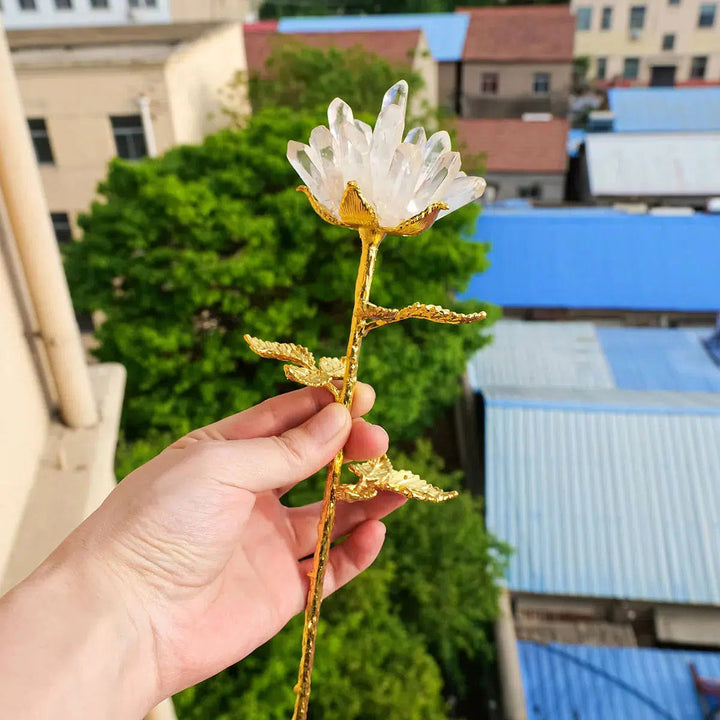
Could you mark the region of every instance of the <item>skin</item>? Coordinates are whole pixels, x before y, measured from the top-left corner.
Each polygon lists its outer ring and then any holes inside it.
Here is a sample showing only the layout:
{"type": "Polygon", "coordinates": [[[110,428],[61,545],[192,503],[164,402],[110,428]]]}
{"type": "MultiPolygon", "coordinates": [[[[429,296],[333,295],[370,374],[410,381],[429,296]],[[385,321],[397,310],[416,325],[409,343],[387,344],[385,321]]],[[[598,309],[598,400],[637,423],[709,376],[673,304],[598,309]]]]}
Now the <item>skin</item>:
{"type": "MultiPolygon", "coordinates": [[[[243,658],[278,632],[304,605],[320,513],[320,503],[290,509],[280,499],[292,487],[330,462],[342,446],[350,462],[380,456],[387,448],[387,433],[361,418],[373,406],[374,392],[370,386],[358,384],[351,414],[332,399],[326,390],[307,388],[274,398],[246,411],[190,433],[124,479],[102,504],[31,576],[0,600],[0,706],[3,717],[44,718],[141,718],[161,700],[216,673],[243,658]]],[[[368,502],[339,505],[335,535],[347,539],[333,548],[324,589],[329,594],[368,567],[380,551],[386,530],[380,520],[403,503],[403,497],[382,493],[368,502]]]]}

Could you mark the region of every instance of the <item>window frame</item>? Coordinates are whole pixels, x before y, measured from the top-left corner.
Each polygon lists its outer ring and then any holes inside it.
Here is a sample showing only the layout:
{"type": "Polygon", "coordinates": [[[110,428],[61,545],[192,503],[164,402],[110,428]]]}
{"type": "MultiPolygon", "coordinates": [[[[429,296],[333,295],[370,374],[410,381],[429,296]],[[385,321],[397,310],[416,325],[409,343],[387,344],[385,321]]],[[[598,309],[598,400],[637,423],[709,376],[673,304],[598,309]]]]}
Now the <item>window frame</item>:
{"type": "Polygon", "coordinates": [[[705,55],[691,56],[691,64],[689,74],[689,79],[694,80],[705,80],[706,78],[708,61],[708,56],[705,55]],[[696,69],[699,65],[702,69],[702,73],[698,73],[696,69]]]}
{"type": "Polygon", "coordinates": [[[18,4],[18,7],[21,12],[32,12],[37,11],[37,0],[17,0],[18,4]]]}
{"type": "Polygon", "coordinates": [[[72,227],[68,212],[50,212],[50,219],[56,239],[59,245],[69,244],[74,240],[72,232],[72,227]]]}
{"type": "Polygon", "coordinates": [[[73,0],[54,0],[54,9],[61,12],[72,11],[73,9],[73,0]]]}
{"type": "Polygon", "coordinates": [[[647,17],[647,6],[644,4],[640,5],[634,5],[630,6],[628,24],[629,31],[641,31],[645,29],[647,17]],[[636,12],[640,12],[641,22],[639,25],[634,23],[634,17],[636,17],[636,12]]]}
{"type": "Polygon", "coordinates": [[[499,72],[483,72],[481,76],[481,95],[497,95],[499,90],[499,72]]]}
{"type": "Polygon", "coordinates": [[[533,73],[533,95],[549,95],[551,92],[552,82],[551,77],[551,73],[543,71],[533,73]],[[540,84],[546,85],[546,89],[538,89],[539,81],[540,78],[544,78],[545,82],[540,84]]]}
{"type": "Polygon", "coordinates": [[[625,80],[636,80],[639,78],[640,70],[640,58],[637,56],[630,56],[624,58],[623,65],[623,71],[622,78],[625,80]],[[635,73],[631,76],[627,74],[628,64],[634,61],[635,65],[635,73]]]}
{"type": "Polygon", "coordinates": [[[613,18],[614,10],[613,6],[603,6],[601,10],[601,16],[600,31],[608,31],[612,29],[612,22],[613,18]]]}
{"type": "Polygon", "coordinates": [[[698,28],[711,28],[715,27],[717,12],[717,3],[713,2],[708,3],[701,3],[698,18],[698,28]],[[710,14],[710,22],[704,22],[705,12],[709,10],[710,14]]]}
{"type": "Polygon", "coordinates": [[[44,117],[27,118],[27,123],[35,154],[38,165],[56,165],[52,146],[46,121],[44,117]]]}
{"type": "Polygon", "coordinates": [[[110,116],[110,122],[116,149],[116,156],[124,160],[133,161],[141,160],[148,156],[147,141],[141,114],[136,114],[110,116]]]}
{"type": "Polygon", "coordinates": [[[592,23],[593,7],[589,5],[578,6],[576,13],[576,31],[590,31],[592,28],[592,23]],[[585,24],[584,22],[582,27],[580,23],[581,12],[583,17],[587,19],[585,24]]]}
{"type": "Polygon", "coordinates": [[[666,33],[662,35],[661,46],[661,51],[673,51],[675,48],[675,33],[666,33]],[[665,40],[670,39],[669,45],[665,40]]]}
{"type": "Polygon", "coordinates": [[[90,0],[90,4],[91,10],[104,10],[109,9],[109,0],[90,0]]]}
{"type": "Polygon", "coordinates": [[[596,80],[607,80],[607,56],[603,56],[596,59],[596,80]],[[602,75],[600,69],[602,66],[602,75]]]}

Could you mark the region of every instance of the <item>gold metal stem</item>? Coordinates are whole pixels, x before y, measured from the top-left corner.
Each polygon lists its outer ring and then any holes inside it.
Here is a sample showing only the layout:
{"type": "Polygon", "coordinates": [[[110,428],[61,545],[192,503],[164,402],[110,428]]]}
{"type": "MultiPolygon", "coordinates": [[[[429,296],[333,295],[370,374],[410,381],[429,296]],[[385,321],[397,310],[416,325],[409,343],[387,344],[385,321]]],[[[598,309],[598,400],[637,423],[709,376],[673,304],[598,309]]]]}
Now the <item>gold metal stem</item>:
{"type": "MultiPolygon", "coordinates": [[[[329,467],[327,477],[320,521],[318,527],[318,537],[310,579],[302,641],[302,654],[297,685],[295,687],[296,699],[293,720],[306,720],[311,689],[311,679],[318,625],[323,594],[324,578],[331,546],[336,506],[336,492],[339,484],[343,461],[343,450],[340,450],[329,467]]],[[[340,400],[348,409],[351,404],[357,379],[360,349],[362,344],[366,307],[368,303],[378,249],[384,233],[362,227],[359,231],[362,244],[362,251],[355,288],[354,306],[346,356],[347,360],[340,400]]]]}

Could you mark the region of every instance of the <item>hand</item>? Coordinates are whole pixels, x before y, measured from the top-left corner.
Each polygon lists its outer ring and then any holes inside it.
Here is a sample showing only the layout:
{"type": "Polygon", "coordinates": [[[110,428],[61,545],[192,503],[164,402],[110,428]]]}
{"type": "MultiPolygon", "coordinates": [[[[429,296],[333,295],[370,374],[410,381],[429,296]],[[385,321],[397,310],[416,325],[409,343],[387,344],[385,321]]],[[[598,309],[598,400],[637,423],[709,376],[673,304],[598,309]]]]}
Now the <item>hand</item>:
{"type": "MultiPolygon", "coordinates": [[[[290,509],[279,501],[285,491],[329,463],[343,445],[347,460],[362,460],[381,455],[387,448],[387,433],[359,418],[373,406],[374,393],[368,385],[357,385],[352,416],[324,390],[308,388],[276,397],[244,412],[190,433],[123,480],[98,510],[57,551],[71,563],[85,557],[86,574],[109,602],[120,604],[139,633],[152,637],[151,677],[156,678],[149,701],[153,703],[203,679],[240,660],[279,631],[289,619],[304,608],[321,503],[290,509]]],[[[369,502],[338,505],[334,536],[348,538],[332,550],[325,582],[326,595],[352,578],[374,561],[384,541],[384,527],[378,520],[403,503],[402,497],[383,493],[369,502]]]]}

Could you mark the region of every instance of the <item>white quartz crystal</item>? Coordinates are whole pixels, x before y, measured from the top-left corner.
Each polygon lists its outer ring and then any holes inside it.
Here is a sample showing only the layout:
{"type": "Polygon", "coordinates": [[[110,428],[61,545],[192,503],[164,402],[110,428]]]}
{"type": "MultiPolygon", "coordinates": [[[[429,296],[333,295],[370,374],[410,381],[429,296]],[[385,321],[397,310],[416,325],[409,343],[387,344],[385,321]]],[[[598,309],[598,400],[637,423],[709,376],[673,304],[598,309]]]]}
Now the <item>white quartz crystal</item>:
{"type": "Polygon", "coordinates": [[[479,177],[468,176],[460,170],[461,161],[459,153],[452,151],[450,137],[446,131],[435,132],[429,139],[422,127],[412,128],[403,139],[408,93],[407,83],[402,79],[386,92],[374,128],[355,118],[349,105],[337,97],[328,107],[328,127],[320,126],[312,131],[308,145],[293,141],[288,144],[288,158],[312,194],[338,219],[340,202],[347,183],[355,180],[364,198],[376,209],[381,228],[393,228],[421,212],[435,202],[445,202],[450,208],[439,213],[441,217],[478,198],[485,189],[485,181],[479,177]]]}

